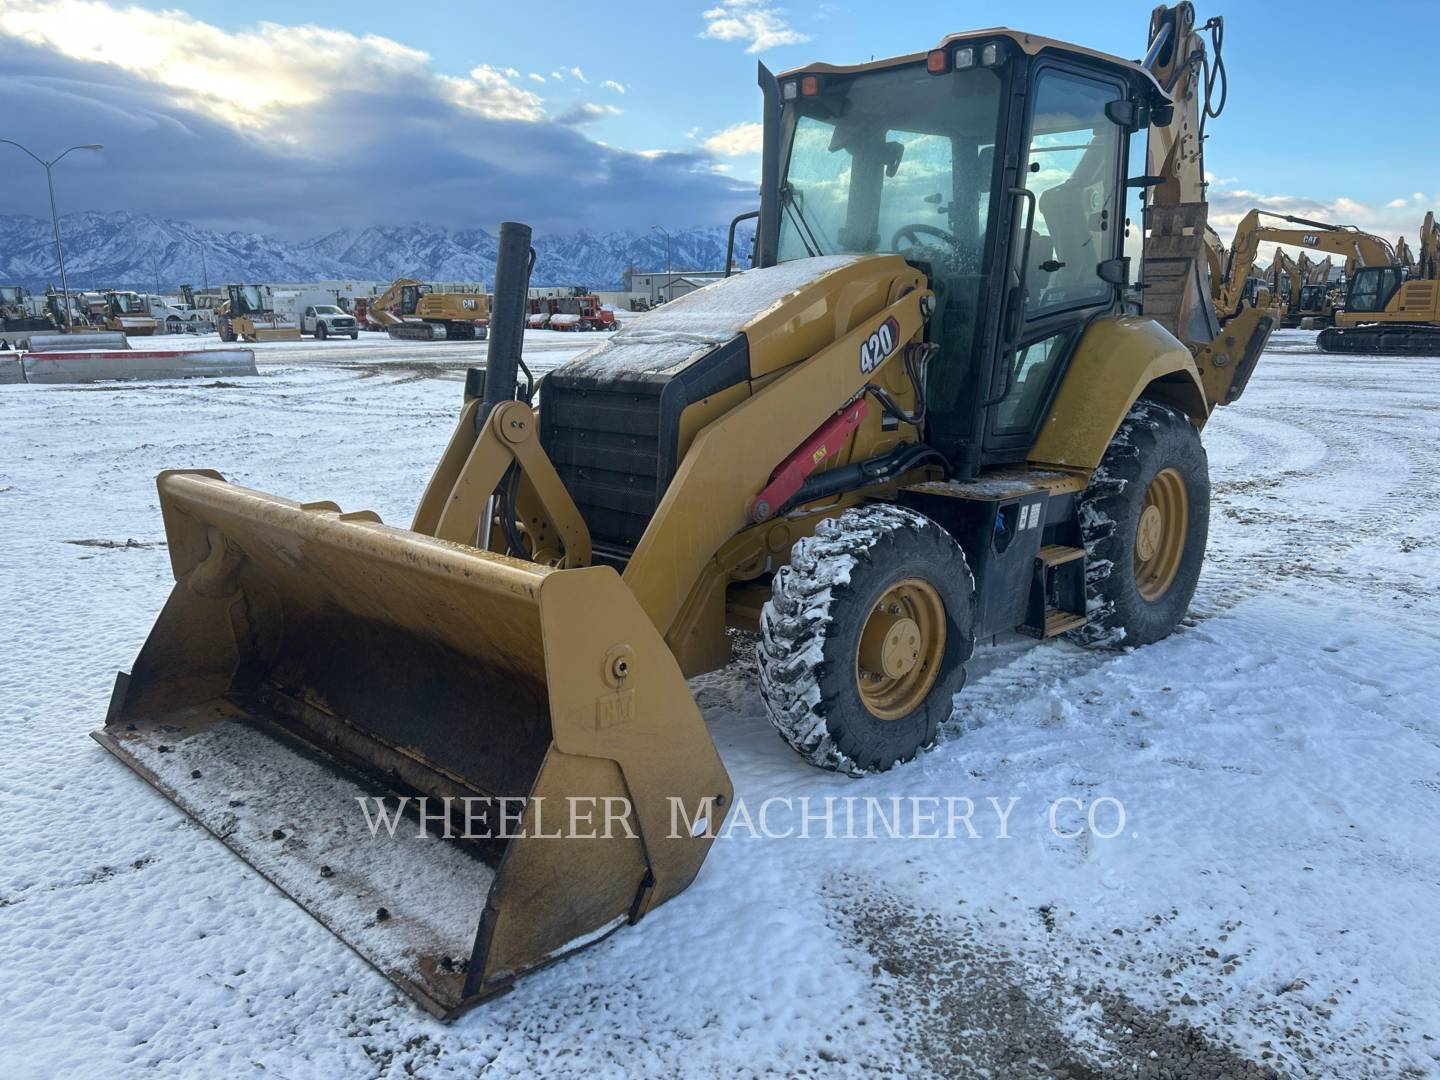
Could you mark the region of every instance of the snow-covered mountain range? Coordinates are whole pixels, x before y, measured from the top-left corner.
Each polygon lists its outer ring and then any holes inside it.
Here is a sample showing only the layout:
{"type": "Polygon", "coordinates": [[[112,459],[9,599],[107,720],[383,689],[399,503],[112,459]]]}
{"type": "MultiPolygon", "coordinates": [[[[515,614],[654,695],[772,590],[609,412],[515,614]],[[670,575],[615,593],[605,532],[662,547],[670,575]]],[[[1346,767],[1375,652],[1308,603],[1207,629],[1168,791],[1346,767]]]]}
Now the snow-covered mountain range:
{"type": "MultiPolygon", "coordinates": [[[[292,242],[258,233],[209,231],[191,224],[125,212],[77,212],[60,218],[68,281],[72,288],[121,287],[169,289],[181,283],[217,285],[227,281],[263,282],[344,279],[388,281],[403,275],[431,280],[493,283],[496,236],[482,229],[453,231],[426,225],[384,226],[340,230],[311,240],[292,242]]],[[[667,239],[661,232],[597,232],[582,230],[568,235],[536,233],[537,263],[532,278],[533,285],[584,285],[594,289],[619,290],[627,267],[660,272],[667,264],[667,239]]],[[[58,280],[51,222],[23,215],[0,215],[0,283],[20,284],[37,291],[58,280]]],[[[725,263],[726,224],[671,229],[670,261],[675,270],[721,269],[725,263]]],[[[743,266],[748,258],[748,231],[736,248],[743,266]]]]}

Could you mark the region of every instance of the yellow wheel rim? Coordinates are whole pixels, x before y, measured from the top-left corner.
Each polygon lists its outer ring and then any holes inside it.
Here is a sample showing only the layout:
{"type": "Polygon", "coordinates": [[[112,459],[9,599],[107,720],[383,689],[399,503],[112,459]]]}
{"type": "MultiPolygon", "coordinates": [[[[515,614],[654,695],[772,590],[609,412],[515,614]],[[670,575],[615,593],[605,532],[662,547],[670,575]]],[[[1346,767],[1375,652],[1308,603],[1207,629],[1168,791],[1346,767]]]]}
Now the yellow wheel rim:
{"type": "Polygon", "coordinates": [[[862,702],[873,715],[884,720],[899,720],[916,710],[931,691],[938,676],[946,642],[945,606],[935,589],[923,580],[911,578],[898,582],[888,590],[872,610],[861,632],[855,660],[855,678],[862,702]]]}
{"type": "Polygon", "coordinates": [[[1134,572],[1138,593],[1148,602],[1155,602],[1164,596],[1176,577],[1183,557],[1188,531],[1188,494],[1184,479],[1176,469],[1167,468],[1156,475],[1146,492],[1138,523],[1135,543],[1134,572]]]}

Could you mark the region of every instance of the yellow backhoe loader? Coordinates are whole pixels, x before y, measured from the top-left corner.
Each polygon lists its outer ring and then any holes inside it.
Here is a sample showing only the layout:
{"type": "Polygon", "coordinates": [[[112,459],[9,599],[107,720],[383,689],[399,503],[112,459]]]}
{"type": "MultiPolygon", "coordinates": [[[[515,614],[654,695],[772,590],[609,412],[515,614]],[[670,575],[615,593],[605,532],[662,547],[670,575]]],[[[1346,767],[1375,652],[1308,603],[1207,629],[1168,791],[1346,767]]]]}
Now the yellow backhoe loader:
{"type": "Polygon", "coordinates": [[[292,318],[276,311],[270,286],[260,285],[229,284],[225,286],[227,299],[222,302],[216,312],[218,333],[223,341],[236,341],[254,342],[283,340],[294,341],[302,340],[299,324],[292,318]]]}
{"type": "Polygon", "coordinates": [[[950,35],[929,50],[849,67],[814,63],[776,77],[760,67],[765,130],[755,267],[628,320],[622,329],[534,385],[520,356],[532,251],[528,226],[501,224],[487,366],[472,372],[458,423],[407,530],[324,501],[298,502],[229,484],[213,470],[166,471],[157,480],[176,586],[129,674],[120,674],[100,741],[435,1013],[447,1017],[677,896],[693,879],[732,804],[732,787],[685,680],[731,662],[731,629],[756,633],[760,693],[779,736],[808,763],[853,774],[891,768],[929,747],[950,715],[975,643],[1001,631],[1139,646],[1166,638],[1186,614],[1205,553],[1210,487],[1200,432],[1214,409],[1241,396],[1274,323],[1269,310],[1212,305],[1202,151],[1206,119],[1220,112],[1219,19],[1197,28],[1191,3],[1155,9],[1143,62],[1004,28],[950,35]],[[1145,190],[1142,315],[1127,314],[1126,189],[1145,190]],[[1130,140],[1149,134],[1147,175],[1125,179],[1130,140]]]}
{"type": "Polygon", "coordinates": [[[1327,352],[1405,355],[1431,355],[1440,353],[1440,228],[1431,212],[1427,212],[1421,231],[1418,254],[1412,268],[1402,264],[1361,268],[1350,277],[1344,310],[1336,314],[1333,325],[1320,333],[1318,345],[1327,352]]]}
{"type": "Polygon", "coordinates": [[[486,294],[437,291],[416,279],[402,278],[369,304],[367,311],[370,319],[384,328],[391,337],[412,340],[483,340],[487,337],[491,298],[486,294]]]}

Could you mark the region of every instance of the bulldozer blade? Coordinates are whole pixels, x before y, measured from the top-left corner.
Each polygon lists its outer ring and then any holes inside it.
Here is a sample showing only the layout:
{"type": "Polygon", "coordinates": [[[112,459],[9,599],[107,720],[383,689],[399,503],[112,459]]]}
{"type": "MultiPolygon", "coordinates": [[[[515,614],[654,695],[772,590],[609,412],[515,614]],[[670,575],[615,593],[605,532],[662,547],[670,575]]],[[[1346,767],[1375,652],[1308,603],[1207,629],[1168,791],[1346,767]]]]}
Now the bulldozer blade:
{"type": "Polygon", "coordinates": [[[672,654],[620,577],[608,566],[557,570],[383,525],[373,513],[342,514],[333,503],[298,503],[228,484],[214,472],[168,472],[157,480],[176,584],[130,673],[118,675],[109,715],[94,737],[434,1014],[445,1019],[510,986],[514,978],[599,939],[683,890],[698,872],[731,796],[730,783],[672,654]]]}
{"type": "Polygon", "coordinates": [[[301,334],[298,327],[256,327],[253,331],[251,337],[255,342],[276,341],[296,341],[301,340],[301,334]]]}

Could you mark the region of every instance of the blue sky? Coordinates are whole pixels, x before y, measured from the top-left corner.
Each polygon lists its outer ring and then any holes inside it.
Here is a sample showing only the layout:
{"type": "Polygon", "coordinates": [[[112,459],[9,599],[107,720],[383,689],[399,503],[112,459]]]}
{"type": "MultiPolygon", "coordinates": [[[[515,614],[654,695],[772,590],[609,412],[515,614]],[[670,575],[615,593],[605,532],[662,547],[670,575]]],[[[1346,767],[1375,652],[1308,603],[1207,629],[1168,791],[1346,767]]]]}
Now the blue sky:
{"type": "MultiPolygon", "coordinates": [[[[657,5],[444,3],[407,6],[366,0],[325,6],[272,0],[123,4],[92,0],[0,0],[0,44],[18,44],[17,71],[0,76],[0,138],[14,128],[34,142],[105,140],[107,161],[77,163],[67,207],[124,208],[306,236],[315,192],[357,224],[418,220],[469,226],[497,218],[474,203],[566,227],[643,227],[650,217],[675,225],[707,223],[742,209],[759,164],[742,124],[758,119],[757,58],[778,70],[814,59],[847,62],[925,49],[946,32],[989,25],[1001,17],[991,4],[822,2],[812,5],[733,0],[657,5]],[[173,35],[185,43],[167,56],[156,41],[173,35]],[[227,174],[240,191],[224,196],[227,174]]],[[[1440,188],[1440,142],[1405,136],[1405,120],[1423,111],[1422,44],[1440,32],[1440,5],[1313,1],[1200,5],[1199,15],[1224,14],[1232,97],[1206,148],[1220,225],[1255,204],[1410,234],[1440,188]]],[[[1002,12],[1010,25],[1129,56],[1142,53],[1151,3],[1016,1],[1002,12]]],[[[5,210],[35,201],[8,196],[12,173],[0,169],[5,210]]]]}

